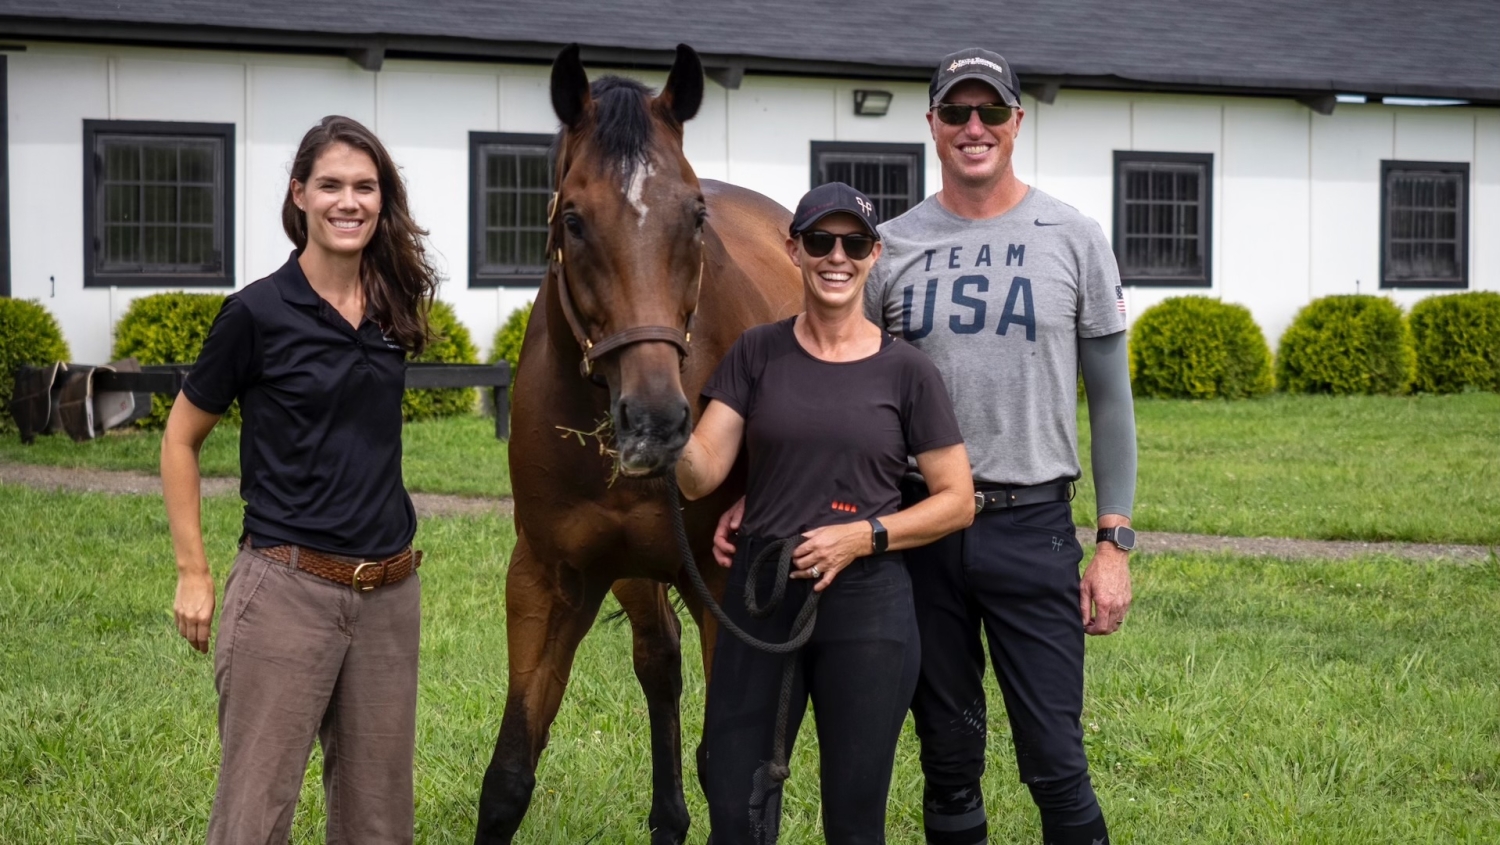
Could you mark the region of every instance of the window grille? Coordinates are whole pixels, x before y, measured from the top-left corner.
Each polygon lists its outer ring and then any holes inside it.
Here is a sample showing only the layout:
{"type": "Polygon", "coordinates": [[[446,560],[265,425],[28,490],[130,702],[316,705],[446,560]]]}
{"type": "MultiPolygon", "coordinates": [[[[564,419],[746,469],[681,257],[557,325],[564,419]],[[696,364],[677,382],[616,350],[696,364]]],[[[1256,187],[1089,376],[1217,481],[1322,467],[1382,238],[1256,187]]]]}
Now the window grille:
{"type": "Polygon", "coordinates": [[[550,153],[551,136],[486,133],[471,133],[471,189],[474,200],[471,216],[471,286],[539,286],[546,268],[547,206],[553,183],[553,160],[550,153]]]}
{"type": "Polygon", "coordinates": [[[85,121],[88,213],[86,213],[87,285],[182,286],[232,286],[232,193],[230,171],[234,126],[106,121],[85,121]]]}
{"type": "Polygon", "coordinates": [[[1467,287],[1467,225],[1468,163],[1384,161],[1382,167],[1382,287],[1467,287]]]}
{"type": "Polygon", "coordinates": [[[923,200],[925,194],[923,188],[924,148],[919,144],[901,144],[834,142],[812,142],[812,188],[828,182],[840,181],[849,184],[867,195],[876,206],[882,221],[893,219],[923,200]]]}
{"type": "Polygon", "coordinates": [[[1210,286],[1210,255],[1212,155],[1127,152],[1115,152],[1115,249],[1122,280],[1131,285],[1210,286]]]}

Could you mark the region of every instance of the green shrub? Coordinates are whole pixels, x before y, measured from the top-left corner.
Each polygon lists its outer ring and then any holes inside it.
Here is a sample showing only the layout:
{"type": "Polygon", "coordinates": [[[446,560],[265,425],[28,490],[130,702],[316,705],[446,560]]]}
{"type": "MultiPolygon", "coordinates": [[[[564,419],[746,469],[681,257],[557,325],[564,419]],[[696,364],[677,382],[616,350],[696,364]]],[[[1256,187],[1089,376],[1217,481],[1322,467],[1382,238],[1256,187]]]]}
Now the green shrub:
{"type": "Polygon", "coordinates": [[[513,381],[517,372],[521,347],[532,310],[534,304],[529,303],[512,311],[503,325],[498,328],[495,334],[488,360],[492,364],[504,359],[510,364],[513,381]]]}
{"type": "MultiPolygon", "coordinates": [[[[143,365],[151,365],[194,362],[225,299],[223,294],[179,293],[155,294],[135,299],[116,326],[112,358],[117,359],[134,357],[143,365]]],[[[139,426],[160,428],[164,425],[174,397],[153,395],[151,414],[137,422],[139,426]]],[[[237,403],[225,415],[225,419],[235,424],[241,420],[237,403]]]]}
{"type": "MultiPolygon", "coordinates": [[[[54,317],[38,301],[0,298],[0,404],[7,406],[13,394],[15,370],[22,365],[37,365],[70,360],[71,352],[54,317]]],[[[10,431],[14,429],[14,423],[8,412],[0,411],[0,429],[10,431]]]]}
{"type": "Polygon", "coordinates": [[[1410,311],[1409,325],[1415,347],[1416,361],[1415,389],[1426,392],[1444,393],[1475,389],[1500,391],[1500,292],[1469,292],[1460,294],[1429,297],[1418,302],[1410,311]]]}
{"type": "MultiPolygon", "coordinates": [[[[478,364],[477,351],[469,331],[458,319],[451,305],[442,301],[434,301],[429,316],[432,339],[421,356],[411,359],[415,362],[478,364]]],[[[403,418],[407,421],[424,420],[461,415],[475,411],[477,394],[474,388],[438,388],[405,391],[402,405],[403,418]]]]}
{"type": "Polygon", "coordinates": [[[1368,295],[1336,295],[1316,299],[1300,310],[1281,339],[1277,359],[1277,380],[1279,388],[1292,393],[1372,394],[1401,394],[1411,387],[1415,360],[1410,335],[1398,306],[1383,297],[1368,295]]]}
{"type": "Polygon", "coordinates": [[[1165,398],[1243,398],[1266,394],[1272,389],[1269,347],[1247,308],[1202,296],[1168,298],[1142,313],[1131,330],[1129,356],[1133,389],[1138,396],[1165,398]]]}

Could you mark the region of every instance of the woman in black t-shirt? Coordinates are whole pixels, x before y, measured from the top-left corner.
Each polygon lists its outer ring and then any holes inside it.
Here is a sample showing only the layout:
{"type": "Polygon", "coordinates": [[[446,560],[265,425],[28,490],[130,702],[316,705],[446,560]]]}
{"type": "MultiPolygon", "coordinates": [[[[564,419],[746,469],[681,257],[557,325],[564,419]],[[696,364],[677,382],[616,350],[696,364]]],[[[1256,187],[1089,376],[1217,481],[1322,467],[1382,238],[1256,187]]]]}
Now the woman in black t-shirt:
{"type": "MultiPolygon", "coordinates": [[[[800,603],[815,591],[822,594],[813,638],[796,654],[787,746],[791,746],[809,697],[817,715],[825,841],[842,845],[884,842],[885,807],[898,735],[918,677],[919,644],[907,573],[898,550],[923,545],[972,523],[974,508],[969,462],[947,392],[935,367],[922,353],[871,323],[863,314],[863,284],[881,249],[872,202],[844,183],[830,183],[808,192],[795,214],[786,246],[804,281],[804,311],[791,319],[750,329],[733,346],[703,392],[710,400],[677,466],[677,480],[688,499],[706,495],[723,482],[744,443],[749,467],[745,517],[726,597],[744,592],[749,561],[774,542],[800,535],[786,601],[767,618],[751,618],[739,601],[728,601],[727,611],[738,625],[761,639],[784,641],[800,603]],[[899,485],[913,457],[934,495],[899,514],[899,485]]],[[[782,789],[772,763],[783,658],[757,651],[721,631],[715,647],[700,763],[715,845],[776,842],[782,789]]],[[[774,585],[757,583],[761,596],[774,585]]]]}
{"type": "Polygon", "coordinates": [[[427,313],[437,275],[424,255],[423,232],[410,217],[401,176],[384,147],[368,129],[347,117],[330,116],[307,132],[294,159],[282,211],[283,227],[297,249],[282,268],[227,298],[170,413],[162,445],[161,475],[178,571],[174,611],[179,631],[197,651],[207,651],[216,601],[200,524],[198,449],[223,414],[237,400],[241,411],[241,494],[246,506],[240,548],[227,580],[214,657],[222,761],[207,834],[209,843],[286,842],[312,744],[321,741],[329,842],[410,843],[413,838],[413,766],[420,612],[419,555],[410,548],[417,521],[401,477],[401,410],[407,353],[419,353],[427,341],[427,313]]]}

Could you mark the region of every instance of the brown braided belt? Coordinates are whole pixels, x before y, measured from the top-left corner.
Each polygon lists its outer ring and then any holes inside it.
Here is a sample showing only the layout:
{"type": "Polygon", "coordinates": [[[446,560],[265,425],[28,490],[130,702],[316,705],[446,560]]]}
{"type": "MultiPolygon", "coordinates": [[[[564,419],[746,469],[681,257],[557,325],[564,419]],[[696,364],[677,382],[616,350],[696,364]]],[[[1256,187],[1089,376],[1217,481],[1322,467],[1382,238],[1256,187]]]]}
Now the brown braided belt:
{"type": "Polygon", "coordinates": [[[296,545],[278,545],[252,549],[253,553],[330,581],[349,586],[358,591],[363,592],[402,581],[421,566],[422,552],[413,550],[409,547],[384,560],[362,561],[330,555],[296,545]]]}

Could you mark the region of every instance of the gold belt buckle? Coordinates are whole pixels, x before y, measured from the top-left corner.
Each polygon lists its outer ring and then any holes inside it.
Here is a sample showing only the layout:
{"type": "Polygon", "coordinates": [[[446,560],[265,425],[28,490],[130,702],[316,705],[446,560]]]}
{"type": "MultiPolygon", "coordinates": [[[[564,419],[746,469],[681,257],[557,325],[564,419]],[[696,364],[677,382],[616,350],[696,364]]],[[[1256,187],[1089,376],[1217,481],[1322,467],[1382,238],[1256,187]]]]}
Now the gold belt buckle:
{"type": "Polygon", "coordinates": [[[383,565],[381,561],[367,561],[356,566],[352,577],[351,584],[352,588],[361,592],[366,592],[374,589],[377,584],[362,585],[360,579],[361,573],[368,567],[375,567],[383,565]]]}

